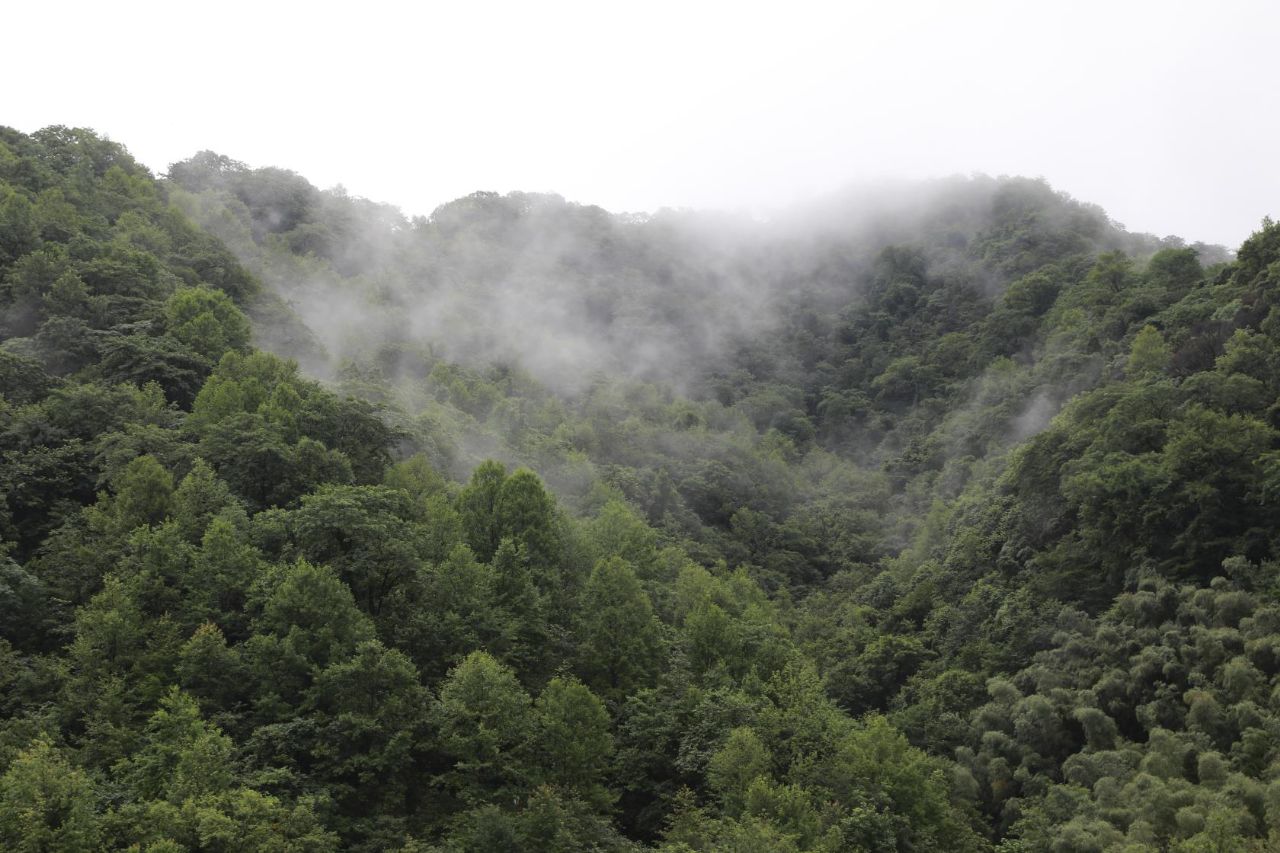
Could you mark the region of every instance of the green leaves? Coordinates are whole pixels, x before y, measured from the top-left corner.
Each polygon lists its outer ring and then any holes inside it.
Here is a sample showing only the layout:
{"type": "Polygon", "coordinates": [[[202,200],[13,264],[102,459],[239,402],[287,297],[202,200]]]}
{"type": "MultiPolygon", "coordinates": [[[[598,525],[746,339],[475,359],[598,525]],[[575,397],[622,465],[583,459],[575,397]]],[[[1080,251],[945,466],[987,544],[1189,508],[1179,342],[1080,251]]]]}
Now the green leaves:
{"type": "Polygon", "coordinates": [[[412,506],[405,492],[380,486],[328,486],[302,498],[300,507],[288,516],[295,544],[292,551],[308,559],[330,565],[352,591],[362,609],[375,618],[380,617],[417,577],[426,551],[425,537],[412,521],[412,506]]]}
{"type": "Polygon", "coordinates": [[[250,334],[248,320],[226,293],[205,287],[179,287],[164,304],[165,321],[171,335],[209,361],[216,362],[229,350],[242,351],[247,347],[250,334]]]}
{"type": "Polygon", "coordinates": [[[70,765],[62,753],[48,739],[41,737],[19,754],[0,779],[0,846],[17,853],[42,853],[56,851],[71,853],[89,853],[100,849],[100,818],[96,811],[97,794],[89,778],[83,771],[70,765]]]}
{"type": "Polygon", "coordinates": [[[577,669],[587,684],[606,697],[618,698],[652,682],[660,666],[663,649],[659,624],[654,616],[650,602],[630,566],[620,558],[614,557],[597,563],[583,591],[579,609],[577,669]]]}
{"type": "Polygon", "coordinates": [[[0,269],[38,246],[39,234],[38,224],[31,201],[6,182],[0,181],[0,269]]]}
{"type": "Polygon", "coordinates": [[[846,224],[798,239],[752,225],[733,237],[678,213],[635,222],[545,196],[477,194],[412,223],[384,207],[204,152],[157,184],[123,149],[86,131],[56,127],[33,137],[0,128],[0,530],[14,547],[0,546],[0,846],[6,849],[265,850],[632,850],[664,838],[667,850],[951,850],[1008,849],[1227,849],[1277,829],[1275,681],[1280,672],[1274,503],[1280,497],[1278,231],[1271,223],[1204,281],[1213,252],[1129,234],[1035,180],[960,180],[876,233],[846,224]],[[271,324],[273,344],[331,369],[323,386],[289,360],[250,349],[248,310],[271,324]],[[323,315],[341,330],[322,342],[299,317],[323,315]]]}
{"type": "Polygon", "coordinates": [[[1134,339],[1126,367],[1126,374],[1134,378],[1155,377],[1169,368],[1172,353],[1159,331],[1154,326],[1148,325],[1142,328],[1134,339]]]}
{"type": "Polygon", "coordinates": [[[215,727],[203,722],[198,706],[192,698],[175,689],[167,694],[146,725],[140,749],[114,769],[140,800],[166,799],[173,803],[180,803],[187,799],[219,794],[231,787],[233,780],[231,741],[215,727]]]}
{"type": "Polygon", "coordinates": [[[459,796],[468,802],[495,802],[508,798],[513,790],[526,782],[531,700],[518,683],[513,672],[486,653],[477,651],[473,653],[449,673],[441,687],[438,714],[441,744],[456,762],[446,777],[459,796]]]}
{"type": "Polygon", "coordinates": [[[616,798],[605,786],[606,776],[611,766],[614,750],[609,715],[602,701],[576,679],[555,677],[548,682],[535,703],[535,772],[541,781],[562,788],[603,811],[616,798]]]}
{"type": "Polygon", "coordinates": [[[359,610],[348,587],[339,580],[331,569],[300,560],[293,565],[281,568],[267,580],[268,590],[260,605],[260,613],[252,624],[255,634],[246,645],[246,652],[260,691],[265,695],[274,694],[291,703],[296,702],[321,668],[350,656],[361,642],[373,639],[375,631],[368,617],[359,610]]]}
{"type": "Polygon", "coordinates": [[[117,484],[114,506],[120,528],[126,531],[140,526],[155,525],[165,520],[171,512],[174,485],[172,475],[150,456],[140,456],[128,465],[122,473],[117,484]]]}
{"type": "Polygon", "coordinates": [[[724,801],[727,814],[734,816],[740,815],[746,807],[748,792],[757,779],[769,780],[772,776],[772,756],[767,746],[751,727],[740,727],[731,730],[723,747],[712,757],[707,770],[708,783],[724,801]]]}

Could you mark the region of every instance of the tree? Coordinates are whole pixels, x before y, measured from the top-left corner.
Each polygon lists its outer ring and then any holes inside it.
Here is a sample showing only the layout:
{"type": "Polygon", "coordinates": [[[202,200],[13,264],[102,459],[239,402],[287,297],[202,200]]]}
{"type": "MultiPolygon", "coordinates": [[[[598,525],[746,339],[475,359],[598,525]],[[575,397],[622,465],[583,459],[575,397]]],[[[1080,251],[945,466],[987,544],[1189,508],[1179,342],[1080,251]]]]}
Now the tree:
{"type": "Polygon", "coordinates": [[[518,548],[510,538],[504,538],[490,565],[493,601],[496,607],[497,633],[492,644],[493,652],[514,668],[526,683],[539,682],[545,677],[545,668],[552,652],[543,596],[534,584],[523,546],[518,548]]]}
{"type": "Polygon", "coordinates": [[[97,341],[100,351],[92,354],[97,362],[95,372],[108,382],[141,385],[152,381],[160,386],[169,400],[184,409],[191,406],[209,370],[210,362],[171,337],[136,334],[116,335],[100,339],[88,334],[82,326],[72,321],[56,328],[51,321],[42,328],[39,336],[43,345],[66,348],[61,341],[72,334],[88,335],[87,340],[97,341]]]}
{"type": "Polygon", "coordinates": [[[375,639],[362,642],[350,659],[333,663],[317,675],[304,704],[316,714],[314,738],[308,763],[347,816],[370,823],[373,815],[396,815],[421,796],[414,796],[419,770],[415,763],[424,741],[431,699],[411,661],[400,651],[387,648],[375,639]]]}
{"type": "Polygon", "coordinates": [[[248,692],[248,674],[242,661],[239,647],[229,647],[222,631],[215,624],[205,623],[196,629],[180,650],[176,670],[178,683],[186,693],[201,702],[205,711],[233,708],[248,692]]]}
{"type": "Polygon", "coordinates": [[[18,754],[0,780],[0,847],[19,853],[89,853],[100,849],[100,820],[96,812],[96,795],[89,777],[80,769],[71,765],[47,738],[42,737],[18,754]]]}
{"type": "Polygon", "coordinates": [[[609,715],[600,699],[577,679],[556,677],[550,680],[538,698],[535,707],[535,750],[537,774],[542,782],[561,787],[600,809],[606,809],[615,799],[603,784],[614,752],[609,715]]]}
{"type": "Polygon", "coordinates": [[[48,629],[53,627],[50,597],[45,585],[36,577],[25,570],[8,557],[6,544],[0,541],[0,638],[8,641],[23,649],[38,649],[45,643],[48,629]]]}
{"type": "Polygon", "coordinates": [[[611,699],[618,699],[635,688],[649,684],[659,668],[662,649],[660,628],[648,599],[629,564],[620,558],[614,557],[597,563],[582,593],[578,631],[579,640],[578,669],[586,683],[611,699]]]}
{"type": "Polygon", "coordinates": [[[768,748],[752,728],[743,726],[732,729],[724,745],[712,756],[707,769],[707,781],[722,800],[727,814],[735,817],[741,815],[746,805],[748,789],[755,780],[762,778],[769,780],[772,774],[772,757],[768,748]]]}
{"type": "Polygon", "coordinates": [[[943,851],[980,850],[986,845],[969,824],[965,813],[953,803],[943,767],[938,761],[913,748],[883,717],[874,716],[850,731],[836,743],[834,750],[819,759],[804,775],[813,788],[820,789],[848,807],[863,805],[888,818],[887,825],[892,826],[898,848],[943,851]]]}
{"type": "Polygon", "coordinates": [[[231,519],[238,518],[233,510],[213,518],[202,536],[200,549],[194,554],[190,574],[184,579],[184,609],[191,611],[203,609],[203,617],[215,619],[234,639],[239,640],[247,636],[248,623],[245,606],[252,585],[263,573],[262,556],[231,519]]]}
{"type": "Polygon", "coordinates": [[[36,360],[16,354],[0,348],[0,394],[10,403],[16,405],[25,405],[40,400],[54,387],[55,381],[36,360]]]}
{"type": "Polygon", "coordinates": [[[506,478],[505,466],[495,460],[487,460],[479,465],[473,472],[468,485],[460,493],[457,500],[458,511],[461,517],[465,540],[480,561],[489,562],[501,541],[502,527],[498,518],[498,498],[506,478]]]}
{"type": "Polygon", "coordinates": [[[244,351],[248,346],[251,332],[248,320],[225,293],[211,288],[197,287],[186,287],[175,290],[164,305],[168,333],[196,353],[212,362],[217,362],[227,350],[244,351]]]}
{"type": "Polygon", "coordinates": [[[1126,374],[1132,378],[1143,378],[1157,375],[1167,370],[1171,360],[1172,352],[1159,331],[1154,326],[1146,325],[1138,333],[1133,342],[1126,368],[1126,374]]]}
{"type": "Polygon", "coordinates": [[[534,577],[544,589],[554,588],[558,569],[560,545],[555,523],[554,502],[536,475],[527,469],[519,469],[503,482],[494,501],[494,512],[500,538],[510,537],[521,549],[534,573],[534,577]]]}
{"type": "Polygon", "coordinates": [[[530,733],[530,698],[519,685],[513,672],[484,651],[478,651],[471,654],[449,673],[441,687],[438,715],[442,748],[456,761],[448,777],[450,784],[460,798],[469,803],[499,802],[524,787],[527,776],[527,745],[530,733]]]}
{"type": "Polygon", "coordinates": [[[361,642],[375,638],[375,630],[368,617],[358,609],[350,591],[329,568],[300,560],[292,565],[277,569],[268,580],[269,593],[258,604],[260,612],[252,624],[255,635],[246,642],[246,657],[254,671],[262,698],[273,695],[295,704],[320,670],[351,655],[361,642]]]}
{"type": "Polygon", "coordinates": [[[115,506],[118,522],[122,530],[129,530],[139,526],[158,524],[167,518],[172,510],[172,500],[174,487],[172,475],[153,457],[145,455],[137,458],[124,469],[116,486],[115,506]]]}
{"type": "Polygon", "coordinates": [[[398,630],[402,645],[409,650],[415,661],[428,678],[439,678],[472,652],[495,643],[510,628],[505,622],[506,615],[492,602],[494,579],[490,568],[477,562],[468,546],[456,545],[448,558],[424,572],[422,600],[406,615],[398,630]]]}
{"type": "Polygon", "coordinates": [[[404,492],[383,486],[346,486],[330,485],[301,498],[301,506],[290,514],[296,551],[309,560],[328,563],[351,589],[362,609],[376,619],[397,614],[384,613],[406,594],[406,588],[418,575],[425,548],[420,530],[411,522],[412,504],[404,492]]]}
{"type": "Polygon", "coordinates": [[[212,468],[202,459],[196,459],[190,470],[180,483],[173,496],[173,508],[174,518],[186,539],[193,544],[201,540],[211,520],[225,509],[238,505],[226,483],[217,477],[212,468]]]}
{"type": "Polygon", "coordinates": [[[139,800],[166,799],[173,803],[223,793],[231,788],[235,780],[232,759],[233,744],[218,728],[203,721],[197,702],[174,687],[160,702],[160,706],[147,722],[140,749],[116,767],[116,772],[139,800]]]}
{"type": "Polygon", "coordinates": [[[32,205],[28,198],[14,189],[6,183],[0,183],[0,265],[6,265],[37,247],[39,240],[39,229],[32,205]]]}
{"type": "Polygon", "coordinates": [[[95,735],[84,743],[82,754],[86,760],[105,768],[135,751],[139,729],[169,683],[181,641],[171,620],[163,616],[148,619],[140,605],[135,581],[129,582],[110,575],[103,579],[103,589],[75,613],[74,637],[67,650],[67,676],[61,681],[58,702],[67,717],[95,735]]]}
{"type": "Polygon", "coordinates": [[[335,853],[340,849],[338,836],[325,827],[318,798],[304,798],[296,802],[289,802],[242,785],[221,794],[189,799],[177,804],[162,800],[143,804],[128,803],[113,819],[122,842],[147,853],[178,853],[185,850],[199,850],[211,853],[238,853],[242,851],[305,851],[317,853],[335,853]]]}

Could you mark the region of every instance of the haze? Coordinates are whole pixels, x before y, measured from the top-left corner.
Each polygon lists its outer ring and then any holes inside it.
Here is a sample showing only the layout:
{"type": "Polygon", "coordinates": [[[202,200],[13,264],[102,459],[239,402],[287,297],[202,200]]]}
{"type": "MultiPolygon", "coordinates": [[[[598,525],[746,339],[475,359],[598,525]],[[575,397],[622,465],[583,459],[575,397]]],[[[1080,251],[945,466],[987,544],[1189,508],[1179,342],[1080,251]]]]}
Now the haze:
{"type": "Polygon", "coordinates": [[[156,173],[204,148],[253,164],[289,167],[321,186],[344,185],[350,193],[392,203],[415,216],[477,189],[549,191],[615,211],[649,211],[662,207],[726,208],[761,213],[851,182],[974,173],[1038,175],[1135,230],[1235,246],[1279,207],[1280,120],[1272,59],[1280,7],[1267,2],[1030,4],[1024,3],[675,4],[364,3],[338,6],[228,2],[187,13],[163,3],[16,4],[7,10],[6,79],[0,122],[28,132],[50,124],[89,126],[123,143],[156,173]]]}

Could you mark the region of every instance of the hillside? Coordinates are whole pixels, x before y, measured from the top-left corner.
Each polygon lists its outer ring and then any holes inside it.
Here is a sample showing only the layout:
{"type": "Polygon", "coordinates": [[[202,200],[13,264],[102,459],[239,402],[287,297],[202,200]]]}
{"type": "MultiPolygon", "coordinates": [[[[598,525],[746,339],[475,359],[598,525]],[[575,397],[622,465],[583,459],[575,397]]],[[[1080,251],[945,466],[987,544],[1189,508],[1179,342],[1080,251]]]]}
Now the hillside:
{"type": "Polygon", "coordinates": [[[548,195],[474,193],[421,218],[204,151],[157,178],[93,132],[52,127],[29,136],[0,128],[0,639],[0,847],[35,850],[1128,850],[1261,850],[1280,841],[1280,719],[1272,695],[1280,669],[1276,502],[1280,489],[1280,227],[1268,221],[1236,251],[1131,233],[1038,180],[978,177],[849,191],[763,221],[682,211],[624,217],[548,195]]]}

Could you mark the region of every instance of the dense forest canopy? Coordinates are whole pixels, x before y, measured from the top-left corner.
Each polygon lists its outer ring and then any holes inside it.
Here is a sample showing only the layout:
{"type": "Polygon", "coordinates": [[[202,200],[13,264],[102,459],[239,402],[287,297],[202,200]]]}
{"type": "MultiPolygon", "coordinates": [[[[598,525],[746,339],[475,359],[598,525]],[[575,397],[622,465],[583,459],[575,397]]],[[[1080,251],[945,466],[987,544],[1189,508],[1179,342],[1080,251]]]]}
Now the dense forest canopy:
{"type": "Polygon", "coordinates": [[[28,135],[0,127],[0,847],[13,850],[372,851],[1250,851],[1280,843],[1280,227],[1268,220],[1237,251],[1132,233],[1039,180],[978,176],[839,194],[764,221],[676,210],[629,218],[548,195],[475,193],[420,217],[205,151],[155,177],[117,144],[86,130],[53,127],[28,135]]]}

